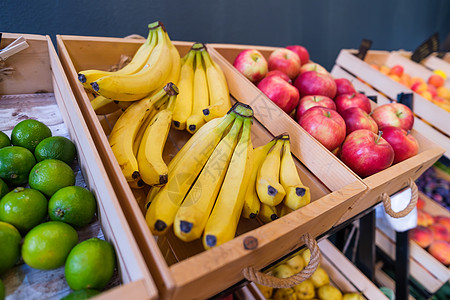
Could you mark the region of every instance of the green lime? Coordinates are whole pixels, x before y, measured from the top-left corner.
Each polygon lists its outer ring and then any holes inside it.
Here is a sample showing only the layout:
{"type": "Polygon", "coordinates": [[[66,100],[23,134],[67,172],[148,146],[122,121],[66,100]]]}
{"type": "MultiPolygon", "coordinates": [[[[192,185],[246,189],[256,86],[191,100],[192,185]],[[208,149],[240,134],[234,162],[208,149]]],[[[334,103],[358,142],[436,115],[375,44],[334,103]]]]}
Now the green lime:
{"type": "Polygon", "coordinates": [[[67,258],[65,266],[65,275],[67,283],[73,290],[77,290],[89,288],[99,289],[100,290],[104,288],[112,278],[116,264],[114,247],[109,242],[96,238],[91,238],[76,245],[72,250],[67,258]]]}
{"type": "Polygon", "coordinates": [[[3,147],[9,146],[11,145],[11,141],[7,134],[3,133],[5,132],[0,131],[0,148],[5,148],[3,147]]]}
{"type": "Polygon", "coordinates": [[[74,291],[69,294],[61,299],[62,300],[81,300],[88,299],[100,294],[101,292],[97,290],[93,289],[84,289],[80,290],[74,291]]]}
{"type": "Polygon", "coordinates": [[[38,144],[44,139],[48,137],[52,136],[51,129],[41,122],[33,119],[28,119],[22,121],[15,125],[11,133],[11,141],[13,145],[17,146],[21,146],[26,148],[33,152],[38,144]]]}
{"type": "Polygon", "coordinates": [[[48,202],[45,196],[40,192],[34,189],[21,187],[17,187],[3,197],[0,201],[0,220],[11,224],[17,228],[22,234],[24,234],[43,221],[47,215],[47,210],[48,202]]]}
{"type": "Polygon", "coordinates": [[[6,295],[5,288],[5,287],[1,279],[0,281],[0,300],[4,300],[5,298],[5,293],[6,295]]]}
{"type": "Polygon", "coordinates": [[[75,229],[71,226],[65,223],[56,221],[50,221],[38,225],[28,232],[24,238],[24,242],[22,248],[22,258],[26,264],[33,268],[45,270],[54,269],[64,265],[66,259],[71,250],[78,243],[78,235],[75,229]]]}
{"type": "Polygon", "coordinates": [[[15,263],[19,260],[20,256],[20,248],[21,236],[19,232],[13,225],[0,221],[0,275],[15,265],[15,263]]]}
{"type": "Polygon", "coordinates": [[[9,186],[16,186],[24,184],[28,181],[29,172],[33,167],[36,163],[35,157],[32,152],[27,149],[23,147],[17,146],[8,146],[0,149],[0,178],[4,180],[9,186]]]}
{"type": "Polygon", "coordinates": [[[93,194],[88,190],[79,186],[70,186],[59,189],[50,199],[48,205],[48,212],[51,219],[55,221],[61,221],[76,227],[82,227],[88,224],[94,217],[96,210],[96,201],[93,194]]]}
{"type": "Polygon", "coordinates": [[[45,159],[56,159],[61,160],[70,165],[72,164],[75,159],[76,155],[76,147],[72,141],[62,136],[52,136],[47,138],[46,138],[39,143],[35,149],[34,154],[38,162],[39,162],[45,159]]]}
{"type": "Polygon", "coordinates": [[[64,187],[74,185],[75,183],[75,175],[72,169],[69,165],[62,161],[54,159],[48,159],[37,163],[30,172],[29,177],[29,185],[33,188],[39,190],[47,196],[51,197],[56,191],[64,187]]]}
{"type": "Polygon", "coordinates": [[[9,192],[9,189],[6,183],[0,178],[0,199],[9,192]]]}

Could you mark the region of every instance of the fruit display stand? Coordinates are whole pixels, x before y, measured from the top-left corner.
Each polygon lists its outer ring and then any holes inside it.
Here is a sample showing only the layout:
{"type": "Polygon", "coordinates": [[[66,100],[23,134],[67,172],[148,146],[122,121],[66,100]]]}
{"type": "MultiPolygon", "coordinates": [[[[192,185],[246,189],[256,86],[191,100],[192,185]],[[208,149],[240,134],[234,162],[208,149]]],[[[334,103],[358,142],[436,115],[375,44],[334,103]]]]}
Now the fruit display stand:
{"type": "MultiPolygon", "coordinates": [[[[305,160],[298,150],[296,163],[303,183],[310,187],[312,199],[310,204],[270,223],[263,225],[256,220],[240,220],[236,238],[226,243],[204,252],[200,241],[185,243],[175,237],[171,230],[164,237],[153,237],[144,219],[142,204],[137,203],[136,198],[126,181],[108,143],[107,136],[114,122],[114,116],[97,116],[91,106],[89,96],[77,79],[77,72],[88,68],[106,69],[117,63],[121,55],[132,56],[143,40],[119,38],[89,37],[59,35],[57,38],[60,57],[92,136],[106,168],[134,234],[163,299],[208,298],[234,285],[245,283],[243,272],[251,267],[258,271],[303,245],[302,236],[307,233],[315,237],[329,230],[349,208],[351,204],[361,197],[366,187],[356,179],[343,181],[340,175],[336,177],[334,185],[326,186],[310,167],[310,163],[320,163],[328,169],[342,169],[341,164],[333,160],[331,154],[318,155],[314,159],[307,153],[326,153],[306,135],[303,143],[311,148],[302,150],[309,159],[305,160]],[[104,119],[108,119],[109,127],[105,125],[104,119]]],[[[191,136],[187,132],[171,130],[165,150],[166,158],[170,159],[186,141],[191,136]]],[[[252,140],[254,148],[267,142],[276,135],[266,130],[266,124],[261,124],[255,107],[256,118],[252,127],[252,140]]],[[[185,55],[193,43],[187,42],[174,42],[181,56],[185,55]]],[[[211,56],[217,62],[222,61],[217,53],[206,46],[211,56]]],[[[231,95],[237,95],[236,89],[245,88],[230,84],[231,95]]],[[[232,74],[226,73],[227,81],[233,83],[232,74]]],[[[245,99],[233,97],[244,103],[245,99]]]]}
{"type": "MultiPolygon", "coordinates": [[[[310,169],[315,174],[331,189],[347,184],[356,180],[364,183],[368,188],[364,196],[353,204],[336,225],[344,222],[372,207],[381,201],[381,194],[392,195],[407,186],[410,179],[415,180],[441,156],[444,150],[414,129],[412,133],[419,143],[419,153],[415,156],[368,177],[362,178],[358,176],[329,151],[309,135],[299,124],[280,109],[253,84],[235,69],[232,64],[237,55],[244,49],[257,49],[268,59],[269,55],[278,48],[246,45],[210,44],[212,48],[220,54],[218,62],[226,73],[232,95],[255,108],[255,117],[273,134],[289,131],[292,142],[292,152],[303,161],[307,162],[310,169]],[[311,146],[306,143],[315,143],[319,145],[311,146]],[[315,146],[316,152],[308,151],[315,146]],[[330,154],[333,161],[330,161],[330,154]]],[[[373,108],[377,105],[372,102],[373,108]]]]}
{"type": "MultiPolygon", "coordinates": [[[[13,55],[4,62],[6,67],[10,70],[9,74],[2,74],[0,81],[0,107],[2,111],[0,126],[0,130],[10,133],[14,125],[20,121],[28,118],[37,119],[47,124],[54,134],[68,137],[75,143],[77,151],[77,185],[86,186],[96,197],[98,208],[98,220],[79,230],[80,240],[95,237],[101,237],[113,244],[116,254],[118,267],[114,279],[103,293],[95,299],[121,299],[128,297],[143,299],[156,299],[158,295],[157,290],[123,213],[88,130],[50,38],[46,36],[36,35],[2,33],[1,49],[22,36],[29,47],[13,55]]],[[[64,267],[46,271],[32,269],[22,262],[2,276],[6,286],[7,295],[6,299],[59,299],[71,291],[64,279],[64,267]]]]}
{"type": "MultiPolygon", "coordinates": [[[[416,115],[414,127],[417,131],[445,149],[445,157],[450,158],[450,121],[450,113],[413,91],[409,88],[391,79],[377,70],[371,67],[370,64],[381,65],[385,65],[391,67],[397,64],[403,66],[404,72],[408,74],[412,77],[420,77],[426,81],[433,72],[423,66],[410,60],[398,52],[378,51],[368,51],[364,61],[355,56],[356,50],[348,49],[342,49],[336,59],[335,66],[333,67],[332,74],[339,74],[340,77],[343,71],[349,74],[355,81],[363,81],[372,87],[372,88],[386,96],[379,99],[379,104],[382,104],[387,98],[388,102],[397,101],[398,95],[413,93],[412,103],[413,109],[416,115]]],[[[447,82],[446,87],[450,86],[447,82]]]]}
{"type": "MultiPolygon", "coordinates": [[[[321,253],[321,260],[320,265],[326,272],[329,276],[331,284],[339,289],[343,294],[348,293],[359,293],[365,299],[371,299],[375,300],[388,299],[378,287],[371,281],[346,257],[338,250],[334,244],[327,239],[323,239],[318,243],[321,253]]],[[[264,296],[255,284],[250,284],[249,289],[255,299],[264,300],[264,296]]]]}
{"type": "MultiPolygon", "coordinates": [[[[410,251],[409,263],[410,265],[410,275],[413,278],[425,288],[427,292],[431,295],[435,293],[445,284],[450,280],[450,268],[444,265],[431,255],[428,251],[424,249],[415,242],[411,240],[409,243],[410,251]]],[[[376,237],[376,244],[378,248],[391,258],[395,260],[395,254],[396,240],[394,231],[384,222],[377,222],[376,237]]],[[[450,218],[450,212],[422,193],[418,193],[425,202],[423,210],[433,216],[442,215],[450,218]]]]}

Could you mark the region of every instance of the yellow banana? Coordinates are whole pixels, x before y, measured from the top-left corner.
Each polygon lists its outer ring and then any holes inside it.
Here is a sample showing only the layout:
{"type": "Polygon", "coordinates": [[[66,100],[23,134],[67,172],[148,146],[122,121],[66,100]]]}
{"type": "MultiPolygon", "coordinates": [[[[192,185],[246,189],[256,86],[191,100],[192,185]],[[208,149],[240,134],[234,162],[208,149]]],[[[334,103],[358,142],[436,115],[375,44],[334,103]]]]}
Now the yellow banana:
{"type": "Polygon", "coordinates": [[[275,206],[279,204],[283,199],[285,195],[285,191],[283,187],[279,181],[280,165],[281,157],[281,151],[284,143],[282,139],[279,139],[264,160],[258,172],[256,186],[257,193],[259,198],[261,202],[271,206],[275,206]]]}
{"type": "Polygon", "coordinates": [[[224,115],[231,107],[231,103],[228,86],[223,72],[218,65],[214,65],[209,53],[206,50],[201,53],[206,66],[206,72],[207,76],[210,99],[210,106],[202,110],[203,115],[206,122],[214,118],[220,117],[224,115]]]}
{"type": "Polygon", "coordinates": [[[172,115],[173,107],[178,91],[178,90],[174,84],[171,90],[167,93],[171,96],[167,108],[162,110],[156,114],[149,125],[145,130],[143,137],[138,149],[137,159],[141,178],[147,185],[162,185],[168,182],[168,168],[162,157],[164,149],[172,122],[172,115]]]}
{"type": "Polygon", "coordinates": [[[127,181],[134,188],[138,188],[143,186],[143,183],[140,178],[137,160],[133,151],[133,146],[136,135],[141,125],[151,112],[154,105],[159,101],[165,97],[168,97],[167,92],[172,86],[168,84],[165,88],[151,97],[143,99],[134,103],[124,111],[115,124],[109,137],[109,143],[127,181]]]}
{"type": "Polygon", "coordinates": [[[209,97],[208,84],[205,70],[203,66],[203,61],[201,52],[205,52],[204,48],[196,51],[196,67],[194,73],[193,98],[192,114],[189,117],[186,122],[186,129],[192,134],[196,132],[205,122],[201,111],[209,105],[209,97]]]}
{"type": "MultiPolygon", "coordinates": [[[[149,115],[145,120],[140,127],[133,143],[133,151],[135,155],[136,156],[137,156],[139,148],[140,145],[145,131],[157,113],[166,108],[167,106],[168,98],[167,101],[160,101],[152,107],[151,111],[149,115]]],[[[132,102],[122,102],[125,103],[134,103],[132,102]]]]}
{"type": "Polygon", "coordinates": [[[276,207],[274,206],[268,205],[264,203],[261,203],[260,211],[258,217],[263,223],[268,223],[275,220],[279,218],[276,207]]]}
{"type": "Polygon", "coordinates": [[[280,182],[286,192],[283,202],[286,206],[293,210],[295,210],[306,205],[310,202],[310,189],[302,184],[290,150],[290,142],[288,138],[284,143],[283,151],[280,168],[280,182]]]}
{"type": "Polygon", "coordinates": [[[157,35],[157,43],[144,67],[139,72],[132,74],[115,74],[102,77],[91,83],[92,88],[99,94],[114,100],[125,101],[133,101],[141,99],[149,95],[165,82],[172,68],[172,60],[169,43],[172,42],[166,37],[164,26],[160,26],[156,29],[157,35]]]}
{"type": "Polygon", "coordinates": [[[241,136],[237,145],[234,151],[221,188],[212,212],[207,222],[204,233],[203,240],[203,247],[207,249],[220,245],[234,238],[239,220],[242,211],[246,189],[249,182],[249,177],[253,162],[253,148],[251,140],[251,132],[252,118],[245,118],[241,136]]]}
{"type": "Polygon", "coordinates": [[[133,74],[139,72],[144,66],[147,62],[155,46],[157,41],[155,32],[156,26],[160,26],[158,21],[149,25],[149,33],[147,39],[139,48],[129,63],[121,69],[117,71],[113,72],[91,69],[93,70],[86,70],[78,72],[78,80],[82,83],[83,87],[91,91],[95,91],[94,90],[91,85],[91,83],[102,77],[115,74],[133,74]]]}
{"type": "Polygon", "coordinates": [[[184,130],[186,127],[186,121],[191,114],[192,110],[193,94],[194,68],[195,51],[191,50],[183,58],[184,62],[181,68],[180,77],[178,86],[180,92],[177,98],[173,114],[173,128],[180,130],[184,130]]]}
{"type": "Polygon", "coordinates": [[[145,210],[147,210],[152,200],[160,190],[163,186],[151,186],[149,192],[147,194],[145,202],[145,210]]]}
{"type": "MultiPolygon", "coordinates": [[[[176,214],[184,198],[192,184],[215,148],[220,141],[224,132],[235,119],[236,114],[230,113],[223,119],[221,123],[202,136],[202,139],[198,139],[190,147],[187,154],[186,152],[174,166],[167,183],[156,195],[151,201],[151,203],[146,214],[146,221],[152,233],[156,235],[164,234],[168,228],[172,225],[176,214]]],[[[178,154],[173,158],[176,159],[178,154]]]]}
{"type": "Polygon", "coordinates": [[[262,163],[270,150],[276,142],[276,139],[273,139],[272,141],[254,149],[253,154],[254,159],[252,168],[250,178],[249,184],[246,190],[246,192],[242,214],[242,216],[248,219],[254,218],[258,215],[260,208],[260,201],[257,194],[256,189],[256,180],[259,169],[262,163]]]}
{"type": "Polygon", "coordinates": [[[172,61],[171,68],[169,73],[162,85],[161,88],[167,83],[170,82],[178,86],[179,78],[180,78],[181,64],[181,58],[179,53],[177,49],[173,44],[170,39],[168,34],[166,31],[166,37],[168,45],[169,45],[170,53],[172,61]]]}
{"type": "Polygon", "coordinates": [[[113,100],[106,98],[102,96],[97,96],[90,102],[92,106],[92,107],[97,115],[102,115],[109,114],[118,110],[121,109],[113,100]]]}
{"type": "Polygon", "coordinates": [[[200,174],[188,193],[177,213],[174,222],[174,231],[176,236],[182,240],[188,242],[200,238],[212,209],[220,189],[229,165],[232,155],[237,143],[244,118],[238,117],[234,123],[231,129],[223,139],[219,143],[206,163],[200,174]]]}

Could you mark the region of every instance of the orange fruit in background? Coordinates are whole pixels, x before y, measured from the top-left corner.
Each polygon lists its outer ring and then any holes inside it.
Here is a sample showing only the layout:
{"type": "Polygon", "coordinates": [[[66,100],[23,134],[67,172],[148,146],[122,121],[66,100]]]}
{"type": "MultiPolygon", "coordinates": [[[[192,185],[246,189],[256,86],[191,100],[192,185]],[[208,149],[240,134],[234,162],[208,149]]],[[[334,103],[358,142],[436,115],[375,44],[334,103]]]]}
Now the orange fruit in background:
{"type": "Polygon", "coordinates": [[[443,70],[437,69],[432,72],[435,74],[441,76],[444,80],[447,79],[447,75],[443,70]]]}
{"type": "Polygon", "coordinates": [[[437,88],[437,96],[438,96],[445,99],[450,100],[450,89],[444,86],[437,88]]]}
{"type": "Polygon", "coordinates": [[[390,68],[389,67],[385,65],[381,65],[379,68],[379,71],[384,74],[387,75],[389,74],[390,70],[390,68]]]}
{"type": "Polygon", "coordinates": [[[445,81],[445,79],[441,76],[436,74],[432,74],[428,79],[427,83],[432,85],[437,88],[438,88],[444,85],[445,81]]]}
{"type": "Polygon", "coordinates": [[[389,74],[388,77],[395,81],[400,83],[401,81],[400,77],[398,75],[394,74],[389,74]]]}

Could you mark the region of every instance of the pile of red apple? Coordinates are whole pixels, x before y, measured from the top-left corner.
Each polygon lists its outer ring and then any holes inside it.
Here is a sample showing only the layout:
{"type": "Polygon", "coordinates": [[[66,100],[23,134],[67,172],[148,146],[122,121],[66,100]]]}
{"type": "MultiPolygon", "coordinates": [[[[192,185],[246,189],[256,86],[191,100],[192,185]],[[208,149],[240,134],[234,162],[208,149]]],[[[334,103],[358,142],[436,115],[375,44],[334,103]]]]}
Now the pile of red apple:
{"type": "Polygon", "coordinates": [[[434,103],[450,113],[450,89],[445,86],[446,75],[442,70],[437,70],[425,80],[420,77],[412,77],[404,71],[403,66],[398,64],[391,67],[384,65],[379,66],[375,64],[370,65],[393,80],[402,84],[420,95],[426,99],[434,103]]]}
{"type": "Polygon", "coordinates": [[[397,163],[417,154],[419,146],[416,139],[409,132],[412,128],[414,120],[414,113],[406,106],[399,103],[391,103],[377,107],[372,111],[370,101],[367,96],[356,91],[353,85],[347,78],[335,78],[322,66],[309,60],[309,54],[305,47],[298,45],[277,49],[271,53],[268,60],[256,49],[243,50],[236,58],[233,64],[239,71],[251,81],[270,99],[289,115],[295,118],[298,123],[324,146],[335,154],[359,176],[366,177],[385,169],[393,164],[397,163]]]}
{"type": "Polygon", "coordinates": [[[417,206],[418,212],[417,226],[410,231],[410,238],[420,246],[425,249],[434,257],[443,264],[447,266],[450,265],[450,218],[446,216],[432,216],[423,209],[425,204],[424,200],[419,197],[417,206]]]}

